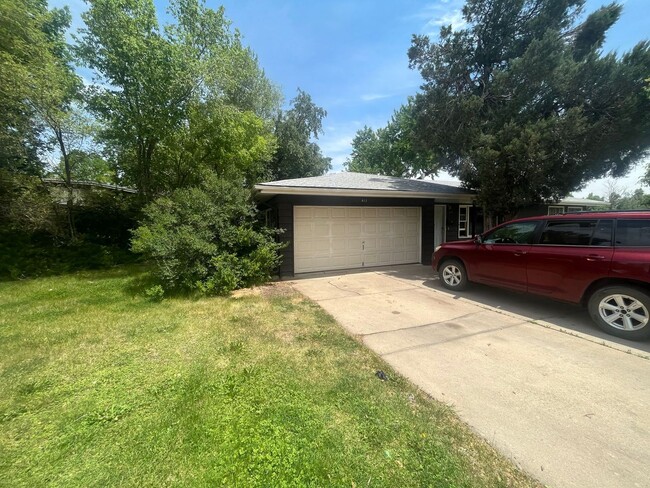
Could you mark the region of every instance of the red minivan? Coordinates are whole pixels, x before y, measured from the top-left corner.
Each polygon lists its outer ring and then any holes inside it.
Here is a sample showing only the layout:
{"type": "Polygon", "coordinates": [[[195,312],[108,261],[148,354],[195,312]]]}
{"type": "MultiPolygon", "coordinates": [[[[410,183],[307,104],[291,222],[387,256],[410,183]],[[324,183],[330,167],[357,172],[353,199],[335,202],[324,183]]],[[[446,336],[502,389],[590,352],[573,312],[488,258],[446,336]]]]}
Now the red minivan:
{"type": "Polygon", "coordinates": [[[546,296],[559,300],[586,305],[592,318],[599,327],[610,334],[633,340],[650,338],[650,211],[602,211],[572,213],[515,220],[500,225],[471,240],[447,242],[435,249],[432,260],[433,269],[439,273],[443,285],[450,290],[463,290],[470,281],[546,296]]]}

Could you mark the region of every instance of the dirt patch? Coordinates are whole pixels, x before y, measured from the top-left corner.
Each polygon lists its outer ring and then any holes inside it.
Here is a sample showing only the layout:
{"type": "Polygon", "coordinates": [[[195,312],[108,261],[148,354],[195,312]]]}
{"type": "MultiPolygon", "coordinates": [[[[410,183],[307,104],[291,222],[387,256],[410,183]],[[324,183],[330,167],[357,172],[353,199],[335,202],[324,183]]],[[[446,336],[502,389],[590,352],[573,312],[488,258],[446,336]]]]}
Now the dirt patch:
{"type": "Polygon", "coordinates": [[[288,298],[296,296],[297,292],[287,283],[280,282],[276,282],[260,286],[238,290],[237,290],[232,293],[232,297],[237,298],[249,296],[261,296],[265,298],[283,297],[288,298]]]}

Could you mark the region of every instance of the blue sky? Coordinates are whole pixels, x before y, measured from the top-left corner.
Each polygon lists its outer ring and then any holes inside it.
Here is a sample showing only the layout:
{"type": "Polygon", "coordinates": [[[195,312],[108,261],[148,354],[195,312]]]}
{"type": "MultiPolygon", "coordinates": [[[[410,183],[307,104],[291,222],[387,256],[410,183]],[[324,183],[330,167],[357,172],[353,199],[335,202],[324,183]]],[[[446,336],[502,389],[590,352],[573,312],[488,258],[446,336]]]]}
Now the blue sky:
{"type": "MultiPolygon", "coordinates": [[[[231,0],[223,2],[208,0],[207,5],[213,8],[224,5],[227,16],[244,36],[244,40],[256,53],[269,78],[281,88],[287,103],[295,96],[297,88],[307,91],[318,105],[326,109],[329,114],[324,122],[324,133],[318,141],[325,155],[333,157],[333,171],[340,171],[350,151],[350,143],[357,130],[366,125],[376,128],[385,125],[395,110],[418,90],[421,80],[419,73],[408,68],[407,52],[412,34],[437,35],[441,25],[462,26],[461,10],[464,0],[417,1],[413,0],[231,0]]],[[[610,30],[604,50],[622,52],[628,50],[639,41],[649,37],[650,0],[626,0],[621,20],[610,30]]],[[[631,190],[639,186],[638,181],[643,172],[642,164],[618,184],[631,190]]],[[[75,17],[75,24],[79,25],[78,15],[86,6],[81,0],[54,0],[51,5],[69,4],[75,17]]],[[[606,182],[595,181],[573,195],[582,196],[589,192],[604,193],[606,182]]],[[[609,1],[587,0],[586,11],[590,12],[609,1]]],[[[155,0],[162,17],[167,4],[167,0],[155,0]]],[[[441,174],[437,179],[449,179],[448,175],[441,174]]]]}

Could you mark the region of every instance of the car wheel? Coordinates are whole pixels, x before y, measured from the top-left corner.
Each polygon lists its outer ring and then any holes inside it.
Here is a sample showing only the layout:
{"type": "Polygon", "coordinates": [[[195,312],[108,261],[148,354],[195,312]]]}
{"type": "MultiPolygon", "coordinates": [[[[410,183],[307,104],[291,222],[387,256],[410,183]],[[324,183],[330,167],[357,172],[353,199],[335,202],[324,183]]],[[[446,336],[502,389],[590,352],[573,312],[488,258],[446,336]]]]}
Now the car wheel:
{"type": "Polygon", "coordinates": [[[624,286],[611,286],[599,289],[589,298],[588,309],[590,314],[595,323],[603,330],[612,335],[632,340],[638,340],[650,338],[650,296],[636,288],[624,286]]]}
{"type": "Polygon", "coordinates": [[[464,290],[467,286],[468,281],[466,271],[464,265],[459,261],[455,259],[451,259],[444,261],[439,270],[439,274],[443,285],[445,288],[456,291],[464,290]]]}

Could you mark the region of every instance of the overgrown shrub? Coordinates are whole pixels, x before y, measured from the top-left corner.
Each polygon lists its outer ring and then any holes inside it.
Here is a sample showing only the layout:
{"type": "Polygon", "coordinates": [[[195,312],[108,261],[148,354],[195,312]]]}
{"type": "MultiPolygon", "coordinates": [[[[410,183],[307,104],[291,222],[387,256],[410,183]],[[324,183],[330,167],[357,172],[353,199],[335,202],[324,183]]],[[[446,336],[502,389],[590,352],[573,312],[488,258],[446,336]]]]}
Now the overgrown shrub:
{"type": "Polygon", "coordinates": [[[282,246],[274,240],[277,231],[263,227],[256,220],[256,210],[251,198],[251,194],[241,182],[214,178],[209,178],[200,188],[177,189],[170,196],[159,198],[146,207],[141,225],[133,231],[132,250],[154,260],[156,264],[155,272],[165,290],[197,290],[206,294],[225,294],[235,289],[269,281],[273,271],[280,263],[279,251],[282,246]]]}

